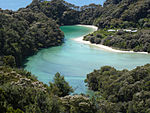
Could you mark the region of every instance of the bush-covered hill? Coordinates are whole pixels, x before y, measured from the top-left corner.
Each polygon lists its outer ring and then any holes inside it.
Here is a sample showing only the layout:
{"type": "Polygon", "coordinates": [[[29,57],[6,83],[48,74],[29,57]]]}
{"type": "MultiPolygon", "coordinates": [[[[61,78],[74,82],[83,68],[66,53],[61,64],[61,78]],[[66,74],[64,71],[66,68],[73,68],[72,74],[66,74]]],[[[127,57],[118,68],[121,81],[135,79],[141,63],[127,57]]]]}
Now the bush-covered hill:
{"type": "Polygon", "coordinates": [[[101,112],[99,113],[119,113],[117,112],[124,113],[149,113],[150,111],[150,64],[147,64],[147,65],[139,67],[136,68],[130,71],[126,70],[119,71],[114,68],[109,66],[105,66],[98,70],[93,70],[95,71],[87,75],[87,79],[85,81],[90,89],[97,91],[97,101],[99,104],[100,110],[101,112]]]}
{"type": "Polygon", "coordinates": [[[109,29],[102,30],[102,29],[97,31],[92,34],[90,34],[84,37],[85,42],[86,41],[90,41],[92,43],[101,44],[112,47],[116,49],[127,50],[132,50],[136,52],[146,52],[150,53],[150,31],[149,29],[145,29],[137,30],[139,31],[132,33],[133,32],[129,32],[123,31],[123,29],[116,31],[109,31],[109,29]]]}
{"type": "MultiPolygon", "coordinates": [[[[17,11],[16,12],[8,10],[4,10],[0,9],[0,56],[3,58],[0,58],[4,63],[4,64],[8,64],[11,62],[15,62],[14,65],[11,64],[11,66],[18,66],[16,67],[21,66],[25,58],[33,54],[42,48],[45,48],[62,44],[64,35],[63,34],[60,30],[58,25],[56,24],[62,25],[66,25],[79,24],[80,22],[80,11],[79,7],[73,5],[66,2],[62,0],[42,1],[37,0],[33,0],[33,1],[30,5],[25,8],[21,8],[17,11]],[[2,60],[5,59],[5,61],[2,60]]],[[[88,25],[87,19],[86,21],[84,20],[88,18],[84,16],[87,14],[83,11],[85,10],[89,10],[89,6],[93,9],[99,6],[93,4],[93,5],[80,8],[82,9],[83,16],[81,16],[83,23],[87,23],[88,25]]],[[[91,12],[89,13],[91,17],[90,19],[89,17],[89,21],[93,21],[93,17],[91,12]]]]}
{"type": "Polygon", "coordinates": [[[64,79],[64,77],[57,73],[54,78],[54,83],[50,83],[49,86],[39,81],[30,73],[23,70],[14,68],[15,67],[21,66],[26,57],[33,54],[42,48],[45,48],[62,44],[64,36],[57,24],[61,25],[66,24],[73,24],[78,23],[79,20],[75,21],[74,15],[79,14],[77,10],[72,10],[75,6],[70,5],[72,4],[65,3],[61,1],[54,1],[49,2],[36,0],[32,0],[34,1],[26,8],[22,8],[17,11],[4,10],[0,9],[0,113],[52,113],[96,113],[97,109],[94,102],[84,95],[80,95],[68,96],[73,90],[69,85],[64,79]]]}
{"type": "Polygon", "coordinates": [[[51,113],[96,113],[97,111],[96,107],[92,100],[85,96],[81,95],[68,96],[73,90],[65,80],[64,77],[57,73],[54,78],[54,83],[50,83],[50,86],[47,85],[40,82],[30,73],[25,71],[21,69],[17,69],[4,66],[1,66],[0,69],[0,113],[51,113]]]}
{"type": "Polygon", "coordinates": [[[21,65],[23,60],[28,56],[33,54],[39,50],[41,48],[45,48],[53,46],[57,46],[61,44],[62,44],[64,35],[63,34],[60,30],[58,25],[57,25],[55,21],[50,18],[49,18],[44,14],[41,12],[35,13],[30,9],[23,9],[16,12],[11,11],[7,10],[0,10],[0,56],[5,56],[12,55],[15,59],[17,66],[19,66],[21,65]]]}
{"type": "Polygon", "coordinates": [[[42,12],[48,17],[53,18],[59,25],[63,25],[84,24],[93,24],[99,27],[100,30],[97,32],[93,34],[98,36],[101,35],[110,34],[104,37],[96,37],[92,35],[91,36],[93,37],[86,37],[87,42],[88,41],[90,40],[93,44],[94,43],[100,44],[99,43],[119,49],[128,50],[139,51],[150,52],[149,47],[149,39],[150,17],[150,0],[106,0],[106,1],[103,6],[99,5],[92,4],[79,7],[61,0],[44,1],[38,2],[38,0],[34,0],[28,7],[27,5],[27,9],[31,9],[34,12],[42,12]],[[124,28],[129,29],[135,28],[139,30],[138,31],[137,33],[127,33],[120,31],[116,33],[106,33],[102,32],[107,30],[105,29],[126,29],[124,28]],[[112,34],[114,35],[109,35],[112,34]]]}
{"type": "Polygon", "coordinates": [[[30,73],[23,70],[14,68],[21,66],[25,58],[33,54],[42,48],[45,48],[53,46],[57,46],[63,43],[64,36],[58,25],[88,24],[98,25],[99,31],[89,35],[84,38],[85,40],[89,40],[90,42],[127,50],[142,51],[150,52],[150,30],[149,32],[150,24],[150,0],[106,0],[104,6],[92,4],[80,8],[61,0],[53,0],[49,1],[41,0],[33,0],[33,2],[25,8],[22,8],[17,11],[4,10],[0,9],[0,113],[23,113],[21,112],[30,113],[120,113],[150,113],[150,66],[149,64],[142,66],[130,71],[126,70],[119,71],[112,67],[106,66],[87,75],[86,81],[89,88],[97,92],[96,101],[94,98],[90,99],[83,95],[78,95],[70,96],[69,94],[74,91],[65,80],[64,77],[57,73],[54,78],[54,83],[50,83],[49,86],[39,81],[30,73]],[[131,33],[120,30],[116,32],[107,32],[109,28],[115,29],[134,28],[138,29],[139,32],[131,33]]]}
{"type": "Polygon", "coordinates": [[[93,4],[87,5],[81,7],[77,6],[74,5],[64,1],[65,0],[59,0],[43,1],[39,2],[39,0],[33,0],[33,2],[25,8],[28,8],[34,11],[35,12],[42,12],[48,17],[52,18],[60,25],[66,25],[83,24],[93,24],[94,20],[99,17],[101,13],[101,9],[102,7],[101,5],[97,5],[93,4]]]}
{"type": "Polygon", "coordinates": [[[34,0],[31,4],[27,6],[27,8],[32,10],[35,12],[42,12],[48,17],[52,18],[60,25],[64,25],[83,24],[93,24],[99,27],[100,28],[125,28],[132,27],[141,28],[145,28],[150,27],[150,0],[106,0],[106,1],[103,6],[99,5],[92,4],[79,7],[72,4],[68,3],[63,0],[54,0],[48,1],[38,0],[34,0]]]}
{"type": "Polygon", "coordinates": [[[101,44],[112,47],[117,49],[128,50],[132,50],[136,52],[146,52],[150,53],[150,39],[149,41],[150,35],[150,0],[106,0],[103,7],[99,11],[99,17],[95,19],[93,24],[99,27],[99,29],[98,31],[94,33],[84,37],[84,40],[89,41],[92,43],[101,44]],[[128,32],[124,31],[125,29],[134,31],[138,31],[136,32],[128,32]],[[115,31],[109,32],[107,31],[111,29],[113,30],[117,30],[115,31]]]}
{"type": "Polygon", "coordinates": [[[72,4],[68,3],[63,0],[57,0],[45,1],[41,1],[41,2],[38,0],[33,0],[33,1],[29,6],[25,7],[32,10],[35,12],[42,12],[48,17],[53,19],[60,25],[69,25],[78,24],[78,20],[79,12],[78,9],[80,8],[72,4]]]}
{"type": "Polygon", "coordinates": [[[96,19],[94,24],[98,26],[100,28],[104,28],[109,27],[107,28],[114,27],[112,28],[117,27],[121,28],[121,27],[125,28],[132,27],[136,27],[145,28],[150,27],[150,0],[106,0],[103,7],[101,11],[101,15],[96,19]]]}

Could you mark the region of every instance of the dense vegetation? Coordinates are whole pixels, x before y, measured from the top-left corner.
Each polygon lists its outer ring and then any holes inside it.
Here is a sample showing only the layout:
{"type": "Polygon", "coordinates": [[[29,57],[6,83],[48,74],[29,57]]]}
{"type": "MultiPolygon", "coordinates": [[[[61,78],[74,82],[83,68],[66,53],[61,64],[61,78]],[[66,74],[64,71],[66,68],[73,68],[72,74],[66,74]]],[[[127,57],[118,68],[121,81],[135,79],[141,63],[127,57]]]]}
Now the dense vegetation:
{"type": "Polygon", "coordinates": [[[49,18],[44,14],[42,12],[34,13],[32,10],[28,9],[23,9],[16,12],[11,11],[7,10],[0,10],[0,56],[3,56],[1,57],[12,55],[15,59],[16,64],[17,66],[21,66],[23,60],[28,56],[33,54],[39,50],[41,48],[47,48],[47,47],[60,45],[63,41],[63,37],[64,37],[63,33],[60,31],[59,27],[56,23],[55,21],[50,18],[49,18]]]}
{"type": "Polygon", "coordinates": [[[127,32],[122,30],[114,31],[109,31],[105,29],[106,30],[99,30],[92,34],[90,34],[84,37],[84,40],[89,41],[92,43],[101,44],[112,47],[116,49],[128,50],[132,50],[136,52],[146,52],[150,53],[150,30],[146,29],[142,29],[136,32],[137,33],[127,32]]]}
{"type": "Polygon", "coordinates": [[[102,12],[100,16],[96,19],[94,24],[98,26],[100,28],[117,28],[127,28],[132,27],[143,28],[150,27],[150,0],[106,0],[106,3],[105,1],[104,6],[101,11],[102,12]]]}
{"type": "Polygon", "coordinates": [[[135,33],[127,33],[120,31],[113,35],[109,35],[106,37],[98,38],[100,37],[93,37],[86,38],[86,40],[90,40],[93,44],[94,43],[100,44],[99,43],[116,48],[127,50],[140,51],[150,52],[149,47],[149,38],[150,16],[150,0],[106,0],[106,1],[103,6],[99,5],[92,4],[79,7],[61,0],[53,0],[50,2],[46,1],[38,2],[38,0],[33,0],[35,1],[26,8],[33,10],[35,12],[42,12],[48,17],[53,18],[59,25],[63,25],[84,24],[92,24],[98,26],[100,30],[98,33],[97,31],[97,36],[101,35],[105,35],[102,31],[106,31],[106,29],[131,29],[133,28],[138,29],[138,33],[134,34],[135,33]]]}
{"type": "Polygon", "coordinates": [[[106,0],[103,7],[99,11],[99,17],[95,18],[93,24],[99,27],[99,30],[96,32],[92,34],[85,37],[84,36],[84,40],[89,41],[92,43],[101,44],[115,48],[125,50],[132,50],[137,52],[137,51],[141,52],[142,51],[150,53],[150,36],[150,29],[149,31],[150,25],[150,0],[106,0]],[[138,32],[135,33],[122,31],[125,29],[131,30],[134,29],[138,31],[138,32]],[[117,29],[120,31],[113,32],[112,33],[106,31],[110,29],[117,30],[117,29]]]}
{"type": "MultiPolygon", "coordinates": [[[[62,0],[53,0],[49,1],[39,0],[33,0],[33,2],[25,8],[21,8],[16,12],[6,10],[6,11],[1,10],[1,20],[0,26],[2,26],[2,29],[0,29],[0,37],[8,37],[10,36],[16,38],[16,41],[10,39],[6,41],[5,38],[1,39],[0,47],[4,49],[0,52],[1,56],[6,54],[7,55],[11,55],[15,57],[17,66],[20,66],[23,59],[27,56],[31,55],[31,53],[35,53],[39,48],[48,47],[56,45],[60,45],[63,39],[63,36],[56,23],[60,25],[86,24],[93,24],[97,26],[101,29],[106,29],[114,28],[112,29],[120,28],[118,29],[128,28],[132,28],[141,29],[137,35],[131,34],[122,34],[121,36],[115,35],[110,40],[110,36],[104,39],[107,40],[102,44],[122,49],[138,51],[142,51],[149,52],[148,48],[149,46],[149,41],[146,40],[149,34],[148,30],[150,26],[150,1],[148,0],[106,0],[103,7],[99,5],[92,4],[80,7],[74,5],[66,2],[62,0]],[[38,37],[36,38],[32,38],[32,42],[30,37],[38,37]],[[141,40],[145,41],[141,44],[141,40]],[[38,33],[36,32],[38,28],[38,33]],[[7,47],[9,49],[6,51],[7,47]],[[31,48],[30,50],[27,48],[31,48]]],[[[99,42],[100,39],[94,38],[99,42]]],[[[90,40],[89,38],[85,40],[90,40]]]]}
{"type": "Polygon", "coordinates": [[[85,81],[90,89],[97,91],[97,101],[100,108],[100,113],[145,113],[149,113],[150,111],[150,64],[147,64],[147,65],[139,67],[136,68],[130,71],[126,70],[119,71],[114,68],[109,66],[105,66],[103,67],[99,70],[93,70],[95,71],[87,75],[87,79],[85,81]]]}
{"type": "Polygon", "coordinates": [[[93,24],[94,20],[100,15],[102,6],[101,5],[97,5],[93,4],[87,5],[81,7],[77,6],[74,5],[64,1],[65,0],[51,0],[51,2],[46,1],[40,2],[37,1],[39,0],[33,0],[32,4],[26,7],[36,12],[42,12],[48,17],[52,18],[60,25],[66,25],[83,24],[93,24]]]}
{"type": "Polygon", "coordinates": [[[32,75],[30,73],[20,69],[17,69],[4,66],[1,66],[0,69],[0,113],[24,113],[22,112],[29,113],[79,113],[94,113],[96,110],[95,104],[88,98],[82,95],[66,96],[69,95],[72,91],[73,93],[73,90],[64,79],[65,78],[58,73],[57,73],[54,78],[54,83],[50,83],[50,86],[47,85],[40,82],[32,75]]]}
{"type": "Polygon", "coordinates": [[[34,1],[26,8],[22,8],[17,11],[4,10],[0,9],[0,70],[0,112],[3,113],[24,113],[22,112],[29,113],[96,113],[97,109],[94,101],[83,95],[79,95],[69,96],[73,91],[72,87],[65,81],[64,77],[57,73],[54,78],[54,83],[49,82],[49,86],[40,82],[30,73],[23,70],[15,68],[21,66],[26,57],[33,54],[42,48],[45,48],[62,44],[64,35],[60,30],[57,24],[62,25],[71,24],[75,24],[79,23],[79,19],[78,19],[79,14],[78,7],[60,0],[53,0],[50,2],[36,0],[32,0],[34,1]],[[77,18],[73,18],[76,16],[77,18]]]}
{"type": "MultiPolygon", "coordinates": [[[[102,6],[92,4],[89,6],[85,6],[81,7],[81,9],[78,7],[61,0],[43,1],[41,0],[33,0],[33,1],[30,5],[25,8],[21,8],[17,11],[16,12],[8,10],[4,10],[0,9],[0,56],[10,58],[14,57],[13,60],[15,59],[15,64],[17,67],[22,65],[22,63],[26,57],[27,57],[33,54],[42,48],[45,48],[62,44],[64,35],[63,34],[60,30],[58,25],[56,24],[63,25],[68,25],[77,24],[81,23],[81,19],[83,24],[89,23],[89,21],[92,25],[93,21],[94,17],[99,16],[98,15],[98,10],[102,6]],[[93,17],[93,12],[95,12],[95,16],[93,17]],[[88,16],[86,16],[87,14],[88,12],[88,16]]],[[[3,58],[1,58],[1,61],[3,61],[3,58]]],[[[8,63],[11,60],[9,59],[8,63]]]]}
{"type": "Polygon", "coordinates": [[[33,1],[28,7],[27,5],[27,9],[30,9],[34,11],[35,12],[42,12],[48,17],[53,19],[60,25],[66,25],[71,24],[69,25],[77,24],[78,22],[78,18],[79,12],[77,11],[79,7],[76,6],[72,4],[70,4],[62,0],[51,0],[51,2],[47,1],[39,2],[39,0],[33,0],[33,1]]]}
{"type": "Polygon", "coordinates": [[[30,9],[31,9],[35,12],[42,12],[48,17],[52,18],[60,25],[64,25],[83,24],[93,24],[99,27],[100,28],[127,28],[131,27],[141,28],[146,28],[150,27],[150,10],[149,12],[150,6],[150,1],[148,0],[106,0],[106,1],[103,6],[99,5],[92,4],[79,7],[72,4],[68,3],[63,0],[51,0],[51,2],[47,1],[43,1],[39,2],[39,0],[33,0],[32,4],[26,7],[30,9]]]}
{"type": "Polygon", "coordinates": [[[103,6],[92,4],[85,6],[79,7],[61,0],[53,0],[49,1],[41,0],[33,0],[33,2],[25,8],[22,8],[17,11],[4,10],[0,9],[0,113],[36,113],[109,113],[150,113],[150,64],[142,66],[130,71],[126,70],[119,71],[112,67],[106,66],[87,75],[87,79],[85,80],[89,88],[96,92],[96,97],[91,99],[83,95],[68,95],[74,91],[65,80],[58,72],[54,77],[54,83],[49,83],[49,86],[40,82],[30,73],[23,70],[14,68],[21,66],[25,58],[35,53],[42,48],[57,46],[63,43],[63,34],[59,28],[59,25],[88,24],[99,26],[99,30],[84,37],[84,40],[90,41],[92,43],[101,44],[125,50],[141,51],[150,52],[150,0],[106,0],[103,6]],[[137,32],[127,32],[123,31],[124,28],[137,30],[137,32]],[[120,30],[113,32],[108,32],[109,29],[120,30]]]}

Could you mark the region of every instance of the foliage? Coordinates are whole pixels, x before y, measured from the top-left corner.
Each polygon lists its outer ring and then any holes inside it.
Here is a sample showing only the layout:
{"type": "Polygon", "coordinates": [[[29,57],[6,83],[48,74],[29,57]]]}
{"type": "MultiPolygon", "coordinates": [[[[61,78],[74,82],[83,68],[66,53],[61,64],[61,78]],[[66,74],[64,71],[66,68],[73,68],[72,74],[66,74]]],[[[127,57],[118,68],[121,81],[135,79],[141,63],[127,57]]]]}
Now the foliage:
{"type": "MultiPolygon", "coordinates": [[[[107,0],[103,7],[99,5],[92,4],[83,6],[81,8],[72,4],[68,3],[63,0],[58,0],[44,1],[34,0],[31,4],[25,8],[22,8],[15,12],[7,10],[0,10],[0,49],[1,47],[0,54],[1,56],[5,56],[12,55],[15,59],[17,66],[21,66],[24,59],[30,55],[34,54],[36,52],[40,49],[59,45],[63,42],[63,34],[58,28],[57,24],[62,25],[85,24],[92,24],[96,25],[100,28],[127,28],[131,27],[142,28],[149,28],[150,24],[150,18],[149,10],[150,4],[149,0],[132,0],[134,1],[126,0],[107,0]],[[135,8],[137,10],[131,10],[135,8]]],[[[115,38],[112,40],[107,40],[111,38],[109,36],[103,44],[106,45],[123,49],[132,49],[135,51],[149,51],[149,43],[139,44],[134,41],[130,41],[126,42],[126,38],[124,41],[124,37],[119,39],[115,38]],[[128,43],[131,47],[127,47],[128,43]]],[[[97,44],[102,42],[100,38],[90,39],[92,43],[96,42],[97,44]]],[[[144,40],[148,36],[144,35],[144,40]]],[[[139,40],[143,36],[139,36],[139,40]]]]}
{"type": "Polygon", "coordinates": [[[94,4],[90,4],[88,5],[83,6],[80,8],[80,12],[79,21],[81,24],[87,24],[90,25],[88,24],[92,25],[93,24],[95,19],[99,17],[101,14],[102,7],[103,6],[94,4]]]}
{"type": "Polygon", "coordinates": [[[58,73],[56,73],[54,77],[54,83],[50,83],[52,82],[48,83],[50,84],[49,88],[50,86],[50,92],[51,92],[60,97],[64,97],[64,96],[68,95],[73,92],[73,90],[71,86],[69,86],[68,82],[65,81],[64,76],[62,76],[58,73]]]}
{"type": "Polygon", "coordinates": [[[150,1],[148,0],[106,0],[103,7],[101,11],[101,13],[97,19],[96,17],[94,24],[98,26],[100,28],[112,28],[110,27],[117,28],[127,28],[131,27],[133,28],[137,27],[144,28],[148,27],[150,23],[148,22],[150,21],[143,21],[150,18],[150,14],[149,10],[150,6],[150,1]]]}
{"type": "Polygon", "coordinates": [[[64,34],[63,36],[63,34],[60,30],[58,26],[55,22],[55,21],[50,18],[49,18],[44,14],[42,12],[34,13],[32,10],[28,9],[23,9],[21,10],[16,11],[18,12],[14,12],[7,10],[0,10],[0,49],[0,56],[4,56],[4,64],[8,64],[8,62],[10,66],[17,65],[17,66],[21,66],[24,59],[30,55],[31,55],[38,51],[39,49],[44,48],[50,47],[52,46],[56,46],[60,45],[63,41],[64,34]],[[12,58],[14,57],[15,59],[12,58]]]}
{"type": "Polygon", "coordinates": [[[7,65],[11,67],[15,67],[16,65],[15,58],[13,56],[9,55],[10,56],[4,56],[2,59],[2,60],[5,66],[6,65],[7,65]]]}
{"type": "Polygon", "coordinates": [[[150,30],[148,29],[144,29],[142,30],[137,31],[139,32],[134,33],[130,32],[126,32],[122,30],[114,31],[110,32],[106,30],[99,30],[95,32],[92,34],[88,35],[84,37],[84,40],[89,41],[92,43],[101,44],[115,48],[125,50],[132,50],[136,52],[144,52],[142,51],[150,53],[150,39],[149,34],[150,36],[150,30]]]}
{"type": "Polygon", "coordinates": [[[149,86],[150,74],[150,64],[147,64],[147,65],[139,67],[136,68],[130,71],[126,70],[119,71],[114,68],[109,66],[105,66],[103,67],[99,70],[93,70],[95,71],[87,75],[87,79],[85,81],[90,89],[91,89],[100,93],[98,94],[102,96],[97,96],[97,101],[99,104],[101,113],[102,112],[110,112],[108,113],[121,112],[126,113],[131,111],[135,113],[148,113],[149,111],[150,106],[149,102],[150,98],[150,90],[149,86]]]}
{"type": "Polygon", "coordinates": [[[62,102],[62,103],[65,107],[64,111],[66,112],[69,111],[71,113],[98,113],[98,111],[95,104],[94,103],[94,102],[87,97],[83,95],[75,95],[73,96],[66,96],[61,98],[62,102]]]}
{"type": "Polygon", "coordinates": [[[83,95],[75,95],[73,96],[69,95],[73,90],[71,86],[65,81],[64,77],[57,73],[54,78],[54,83],[50,83],[50,87],[38,81],[36,77],[21,69],[12,68],[21,66],[26,57],[32,55],[42,48],[46,48],[59,45],[63,43],[64,35],[57,24],[62,25],[85,24],[93,24],[99,27],[99,30],[94,33],[84,37],[84,40],[90,41],[91,43],[102,44],[109,46],[126,50],[143,51],[150,53],[150,41],[149,37],[150,33],[149,31],[150,23],[150,0],[107,0],[103,6],[92,4],[85,6],[79,7],[61,0],[53,0],[49,1],[41,0],[34,0],[31,4],[25,8],[21,8],[17,11],[4,10],[0,9],[0,82],[0,113],[20,113],[24,112],[29,113],[92,113],[115,113],[119,112],[126,113],[149,113],[150,111],[150,71],[150,64],[142,66],[130,71],[126,70],[119,71],[112,67],[106,66],[87,75],[87,79],[85,81],[90,89],[97,91],[96,99],[91,100],[83,95]],[[125,28],[139,28],[138,33],[129,33],[121,30],[125,28]],[[108,32],[107,29],[122,29],[116,32],[108,32]]]}
{"type": "Polygon", "coordinates": [[[9,108],[8,108],[6,113],[25,113],[19,109],[15,110],[11,107],[9,108]]]}
{"type": "Polygon", "coordinates": [[[6,67],[2,66],[4,67],[0,67],[0,108],[1,108],[0,111],[2,113],[8,112],[9,113],[22,113],[22,111],[28,113],[32,113],[34,112],[39,113],[43,112],[48,113],[58,113],[61,111],[62,107],[60,99],[56,96],[54,94],[48,93],[48,86],[40,82],[36,79],[32,77],[32,75],[23,70],[13,69],[15,68],[6,67]]]}
{"type": "Polygon", "coordinates": [[[93,111],[97,111],[97,109],[95,105],[89,98],[84,96],[85,95],[75,95],[73,96],[69,95],[73,90],[65,80],[64,77],[57,73],[54,78],[54,83],[50,83],[50,86],[47,86],[47,85],[40,82],[30,73],[23,70],[4,66],[1,66],[0,69],[0,112],[3,113],[24,113],[22,112],[29,113],[69,113],[67,112],[74,113],[93,113],[93,111]]]}
{"type": "Polygon", "coordinates": [[[76,24],[80,21],[78,19],[79,15],[79,11],[77,10],[80,8],[72,4],[68,3],[63,0],[50,0],[52,1],[49,1],[39,2],[35,4],[33,1],[29,6],[26,7],[34,11],[35,12],[42,12],[48,17],[53,19],[60,25],[71,25],[76,24]]]}
{"type": "Polygon", "coordinates": [[[101,5],[97,5],[93,4],[82,6],[83,7],[76,6],[73,4],[68,3],[63,0],[51,0],[50,2],[46,1],[42,2],[38,2],[38,3],[33,2],[26,8],[29,8],[33,10],[35,12],[42,12],[48,17],[52,18],[60,25],[67,25],[82,24],[93,24],[94,20],[99,17],[100,13],[101,15],[101,10],[102,6],[101,5]]]}

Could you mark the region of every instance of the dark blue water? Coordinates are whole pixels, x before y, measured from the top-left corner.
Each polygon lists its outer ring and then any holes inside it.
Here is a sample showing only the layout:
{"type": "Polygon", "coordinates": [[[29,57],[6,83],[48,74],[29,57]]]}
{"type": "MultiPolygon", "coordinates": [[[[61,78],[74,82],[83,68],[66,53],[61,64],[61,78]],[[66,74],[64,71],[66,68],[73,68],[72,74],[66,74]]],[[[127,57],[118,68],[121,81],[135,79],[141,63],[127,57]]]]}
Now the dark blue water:
{"type": "MultiPolygon", "coordinates": [[[[31,0],[0,0],[0,8],[4,9],[17,10],[20,8],[25,7],[31,3],[33,1],[31,0]]],[[[103,4],[105,0],[64,0],[68,2],[76,5],[79,6],[87,5],[93,3],[97,4],[101,4],[102,5],[103,4]]]]}

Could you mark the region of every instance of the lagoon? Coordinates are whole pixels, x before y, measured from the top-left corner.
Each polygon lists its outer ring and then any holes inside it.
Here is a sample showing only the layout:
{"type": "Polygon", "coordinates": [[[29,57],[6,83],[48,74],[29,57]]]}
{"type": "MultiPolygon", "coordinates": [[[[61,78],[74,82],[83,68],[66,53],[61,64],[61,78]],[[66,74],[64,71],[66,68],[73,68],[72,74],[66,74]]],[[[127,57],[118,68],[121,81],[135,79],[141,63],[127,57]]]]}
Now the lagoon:
{"type": "Polygon", "coordinates": [[[95,30],[91,27],[79,26],[74,25],[72,26],[62,26],[61,29],[65,34],[65,42],[63,45],[56,47],[52,47],[47,49],[43,49],[41,50],[35,55],[28,58],[26,63],[25,64],[25,69],[38,77],[39,80],[43,82],[48,84],[49,81],[53,82],[53,76],[58,72],[62,75],[64,75],[66,80],[68,81],[71,86],[75,89],[75,93],[85,93],[88,91],[86,86],[85,85],[84,81],[86,77],[87,74],[91,72],[95,69],[98,69],[103,66],[108,65],[112,66],[120,70],[124,69],[128,69],[130,70],[136,67],[137,66],[143,65],[150,62],[150,54],[127,53],[120,53],[108,51],[100,49],[97,47],[80,43],[77,42],[73,40],[72,39],[80,37],[89,33],[93,32],[95,30]]]}

